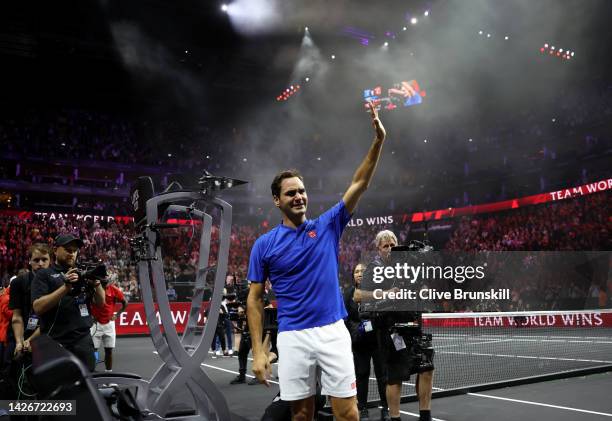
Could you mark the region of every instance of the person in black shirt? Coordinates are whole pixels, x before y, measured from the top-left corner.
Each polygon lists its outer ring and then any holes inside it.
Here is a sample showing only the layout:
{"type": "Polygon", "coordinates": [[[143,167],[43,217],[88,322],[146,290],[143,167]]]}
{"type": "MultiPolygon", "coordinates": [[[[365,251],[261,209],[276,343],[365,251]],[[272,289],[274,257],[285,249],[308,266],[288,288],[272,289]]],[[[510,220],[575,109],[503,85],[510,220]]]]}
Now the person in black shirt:
{"type": "Polygon", "coordinates": [[[63,234],[56,237],[55,242],[55,263],[48,268],[37,272],[32,283],[31,291],[32,307],[40,319],[40,325],[41,333],[48,335],[81,360],[91,372],[95,369],[94,347],[90,334],[92,319],[89,309],[89,305],[103,306],[105,301],[105,292],[99,280],[88,280],[84,287],[80,287],[78,271],[75,267],[78,250],[83,244],[80,239],[70,234],[63,234]]]}
{"type": "Polygon", "coordinates": [[[344,301],[348,315],[345,322],[351,336],[356,376],[357,398],[360,421],[369,420],[369,413],[367,407],[371,360],[373,360],[379,395],[381,400],[381,420],[389,421],[389,413],[386,396],[386,368],[378,344],[377,336],[371,321],[360,317],[360,310],[362,293],[360,286],[365,268],[364,264],[358,263],[353,271],[353,277],[354,285],[346,289],[344,293],[344,301]]]}
{"type": "Polygon", "coordinates": [[[11,291],[9,304],[9,308],[13,310],[12,323],[12,328],[16,342],[15,353],[16,358],[21,358],[24,352],[30,352],[30,341],[40,334],[37,315],[31,311],[31,284],[35,275],[39,270],[48,268],[50,264],[50,249],[46,244],[40,243],[32,245],[29,250],[30,259],[29,262],[31,270],[24,274],[16,277],[11,283],[11,291]]]}
{"type": "MultiPolygon", "coordinates": [[[[400,421],[400,404],[402,381],[409,381],[411,374],[417,374],[416,385],[416,390],[419,401],[419,421],[431,421],[431,399],[433,376],[433,363],[430,367],[422,368],[415,364],[415,344],[422,333],[420,326],[422,321],[419,314],[413,314],[418,322],[419,328],[407,335],[400,335],[404,348],[396,348],[388,327],[393,324],[394,316],[400,312],[386,311],[384,316],[378,315],[375,321],[375,329],[378,334],[378,345],[387,370],[387,387],[386,394],[390,412],[391,421],[400,421]]],[[[378,253],[373,260],[366,268],[364,275],[364,279],[371,280],[373,271],[376,266],[386,266],[392,262],[391,250],[399,244],[394,233],[388,230],[383,230],[376,235],[375,242],[378,253]]]]}

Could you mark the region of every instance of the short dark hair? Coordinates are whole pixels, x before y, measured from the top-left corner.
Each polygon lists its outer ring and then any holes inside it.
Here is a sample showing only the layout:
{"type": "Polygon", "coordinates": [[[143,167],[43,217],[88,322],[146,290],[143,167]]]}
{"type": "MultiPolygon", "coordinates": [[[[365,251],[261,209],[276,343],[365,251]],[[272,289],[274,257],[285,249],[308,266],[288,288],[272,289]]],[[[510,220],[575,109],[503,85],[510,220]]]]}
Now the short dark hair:
{"type": "Polygon", "coordinates": [[[298,177],[303,183],[303,177],[298,170],[294,169],[287,169],[289,170],[284,170],[278,173],[273,180],[271,187],[272,197],[280,197],[281,191],[281,185],[283,180],[289,178],[298,177]]]}

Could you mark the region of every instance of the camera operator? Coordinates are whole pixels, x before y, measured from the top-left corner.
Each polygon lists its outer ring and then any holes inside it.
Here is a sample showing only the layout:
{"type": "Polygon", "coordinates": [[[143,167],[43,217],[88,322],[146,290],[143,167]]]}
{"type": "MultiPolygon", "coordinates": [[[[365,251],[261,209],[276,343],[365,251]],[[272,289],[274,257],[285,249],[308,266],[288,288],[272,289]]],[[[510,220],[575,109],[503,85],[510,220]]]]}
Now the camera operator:
{"type": "MultiPolygon", "coordinates": [[[[422,341],[421,320],[421,314],[417,312],[399,312],[386,311],[379,314],[374,321],[375,328],[378,332],[378,342],[387,370],[387,382],[386,395],[392,421],[400,421],[400,403],[402,382],[409,380],[412,374],[417,374],[416,391],[419,401],[420,421],[431,421],[431,398],[433,379],[433,350],[430,343],[426,344],[422,341]],[[411,318],[414,326],[406,329],[396,327],[396,322],[404,322],[406,317],[411,318]],[[423,352],[424,347],[428,349],[423,352]]],[[[364,278],[371,279],[374,267],[390,264],[391,254],[391,249],[397,246],[397,239],[394,233],[388,230],[383,230],[376,235],[375,242],[378,254],[365,270],[364,278]]],[[[387,288],[392,286],[387,284],[387,288]]]]}
{"type": "Polygon", "coordinates": [[[114,280],[108,278],[101,280],[105,293],[105,302],[103,306],[92,306],[91,310],[94,321],[90,331],[92,338],[95,351],[97,351],[102,343],[104,349],[104,363],[106,372],[112,372],[113,358],[113,351],[116,342],[115,321],[120,314],[125,311],[128,303],[120,289],[114,284],[114,280]],[[121,303],[121,309],[115,314],[114,310],[117,303],[121,303]]]}
{"type": "Polygon", "coordinates": [[[373,360],[376,379],[381,402],[381,420],[390,421],[386,395],[386,368],[378,344],[377,335],[371,320],[360,317],[361,299],[362,293],[360,289],[365,267],[361,262],[355,266],[353,273],[354,285],[346,289],[344,295],[344,300],[348,315],[345,321],[351,337],[356,376],[357,399],[360,421],[369,420],[369,412],[367,406],[371,361],[373,360]]]}
{"type": "Polygon", "coordinates": [[[55,239],[54,247],[55,263],[47,269],[39,270],[34,277],[31,288],[32,307],[40,319],[40,325],[41,333],[48,335],[81,360],[91,372],[95,369],[94,347],[90,334],[90,328],[92,324],[89,307],[91,303],[99,307],[105,304],[105,293],[100,280],[86,276],[75,267],[79,248],[83,246],[83,242],[71,234],[60,234],[55,239]]]}

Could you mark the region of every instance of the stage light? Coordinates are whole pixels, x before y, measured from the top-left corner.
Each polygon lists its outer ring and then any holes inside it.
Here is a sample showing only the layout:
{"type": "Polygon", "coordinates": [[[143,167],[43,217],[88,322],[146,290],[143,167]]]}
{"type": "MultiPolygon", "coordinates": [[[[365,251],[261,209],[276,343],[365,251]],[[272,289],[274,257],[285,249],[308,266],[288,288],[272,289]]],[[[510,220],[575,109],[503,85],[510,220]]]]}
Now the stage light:
{"type": "Polygon", "coordinates": [[[168,157],[172,157],[172,154],[170,153],[167,154],[168,157]]]}
{"type": "Polygon", "coordinates": [[[321,157],[317,157],[317,160],[320,161],[321,161],[321,157]]]}
{"type": "Polygon", "coordinates": [[[243,158],[243,162],[247,162],[247,158],[243,158]]]}
{"type": "Polygon", "coordinates": [[[503,39],[508,40],[509,38],[509,36],[505,36],[505,38],[503,39]]]}
{"type": "Polygon", "coordinates": [[[550,47],[552,51],[553,50],[555,49],[555,46],[552,46],[550,47]]]}
{"type": "Polygon", "coordinates": [[[424,16],[427,16],[425,17],[429,16],[429,12],[427,9],[424,13],[424,16]]]}
{"type": "Polygon", "coordinates": [[[488,37],[486,38],[488,38],[492,37],[491,36],[490,32],[489,34],[488,32],[486,36],[488,37]]]}
{"type": "Polygon", "coordinates": [[[309,29],[306,25],[305,30],[305,31],[309,31],[309,29]]]}
{"type": "Polygon", "coordinates": [[[571,52],[571,56],[573,57],[574,56],[574,52],[571,52]]]}
{"type": "Polygon", "coordinates": [[[384,42],[383,46],[386,47],[388,47],[389,43],[388,42],[384,42]]]}
{"type": "Polygon", "coordinates": [[[336,56],[332,54],[331,57],[332,61],[333,60],[337,57],[336,56]]]}
{"type": "Polygon", "coordinates": [[[418,23],[418,19],[416,17],[412,17],[414,18],[411,18],[410,23],[414,25],[418,23]]]}
{"type": "Polygon", "coordinates": [[[469,138],[468,141],[471,142],[474,140],[471,138],[469,138]]]}
{"type": "Polygon", "coordinates": [[[545,50],[543,47],[539,50],[542,52],[546,51],[545,50]]]}
{"type": "Polygon", "coordinates": [[[310,78],[308,77],[306,77],[305,80],[305,82],[309,82],[310,78]]]}
{"type": "Polygon", "coordinates": [[[226,4],[222,4],[221,7],[221,9],[223,12],[227,12],[228,10],[228,5],[226,4]]]}
{"type": "Polygon", "coordinates": [[[483,33],[483,32],[481,29],[478,33],[480,34],[478,35],[482,35],[483,33]]]}
{"type": "Polygon", "coordinates": [[[552,118],[552,121],[553,123],[556,122],[556,118],[552,118]]]}
{"type": "Polygon", "coordinates": [[[558,51],[562,53],[563,51],[563,50],[561,47],[558,51]]]}
{"type": "Polygon", "coordinates": [[[185,50],[185,54],[189,54],[189,50],[185,50]]]}
{"type": "Polygon", "coordinates": [[[423,139],[425,140],[422,142],[427,143],[427,139],[423,139]]]}
{"type": "Polygon", "coordinates": [[[210,159],[210,155],[206,155],[206,159],[210,159]]]}

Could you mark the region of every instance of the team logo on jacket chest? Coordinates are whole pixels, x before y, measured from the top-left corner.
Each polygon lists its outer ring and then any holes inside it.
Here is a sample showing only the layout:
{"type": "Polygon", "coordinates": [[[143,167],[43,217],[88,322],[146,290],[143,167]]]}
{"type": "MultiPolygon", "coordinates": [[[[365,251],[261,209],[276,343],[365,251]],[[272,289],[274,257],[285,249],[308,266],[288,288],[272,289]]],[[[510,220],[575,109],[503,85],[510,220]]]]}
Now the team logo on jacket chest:
{"type": "Polygon", "coordinates": [[[317,236],[317,234],[315,230],[312,230],[307,233],[310,238],[315,239],[317,236]]]}

